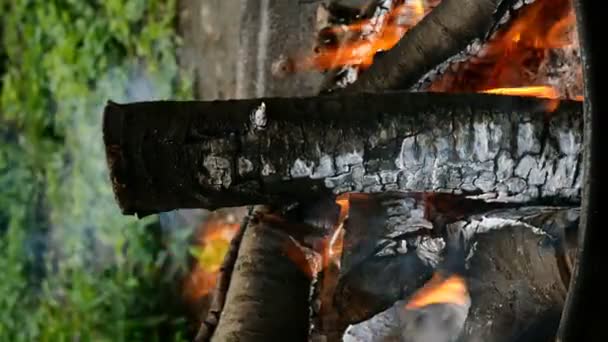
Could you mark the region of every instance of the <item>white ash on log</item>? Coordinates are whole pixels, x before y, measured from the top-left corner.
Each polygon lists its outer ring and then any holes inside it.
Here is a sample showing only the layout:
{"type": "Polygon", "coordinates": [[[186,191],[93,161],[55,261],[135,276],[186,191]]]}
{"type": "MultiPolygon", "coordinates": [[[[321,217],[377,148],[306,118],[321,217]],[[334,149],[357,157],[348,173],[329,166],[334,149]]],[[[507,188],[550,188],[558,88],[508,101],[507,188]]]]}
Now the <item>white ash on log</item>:
{"type": "Polygon", "coordinates": [[[185,102],[165,101],[124,104],[108,103],[104,117],[104,141],[114,190],[123,213],[143,215],[180,208],[214,208],[264,203],[272,205],[315,199],[324,195],[353,191],[376,192],[391,190],[422,191],[474,192],[506,201],[554,200],[564,202],[578,202],[580,195],[580,168],[582,132],[581,104],[573,101],[562,101],[554,113],[544,111],[551,101],[542,99],[478,94],[447,94],[392,92],[380,94],[366,94],[296,98],[280,98],[203,102],[185,102]]]}

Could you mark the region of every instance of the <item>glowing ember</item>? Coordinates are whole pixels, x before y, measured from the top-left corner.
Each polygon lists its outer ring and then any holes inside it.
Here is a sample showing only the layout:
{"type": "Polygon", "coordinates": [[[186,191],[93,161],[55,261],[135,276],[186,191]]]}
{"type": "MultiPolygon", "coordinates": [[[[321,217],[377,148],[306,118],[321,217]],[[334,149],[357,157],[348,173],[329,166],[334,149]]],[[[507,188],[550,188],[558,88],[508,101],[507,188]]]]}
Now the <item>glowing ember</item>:
{"type": "Polygon", "coordinates": [[[434,304],[439,304],[443,303],[448,304],[467,305],[470,299],[465,280],[461,277],[457,275],[451,275],[446,278],[436,273],[430,281],[412,296],[406,305],[407,309],[419,308],[434,304]]]}
{"type": "Polygon", "coordinates": [[[184,285],[184,295],[191,300],[195,301],[207,295],[214,289],[224,257],[229,248],[230,242],[237,232],[239,228],[239,223],[229,223],[224,218],[210,217],[198,230],[194,245],[193,252],[196,258],[196,262],[184,285]]]}
{"type": "Polygon", "coordinates": [[[344,66],[352,65],[365,68],[372,64],[374,56],[377,52],[391,49],[407,31],[419,22],[439,1],[411,0],[402,1],[385,15],[365,20],[359,21],[349,25],[328,28],[324,31],[336,36],[349,35],[356,36],[337,46],[323,46],[313,55],[294,61],[294,70],[306,70],[313,69],[324,70],[338,68],[344,66]]]}

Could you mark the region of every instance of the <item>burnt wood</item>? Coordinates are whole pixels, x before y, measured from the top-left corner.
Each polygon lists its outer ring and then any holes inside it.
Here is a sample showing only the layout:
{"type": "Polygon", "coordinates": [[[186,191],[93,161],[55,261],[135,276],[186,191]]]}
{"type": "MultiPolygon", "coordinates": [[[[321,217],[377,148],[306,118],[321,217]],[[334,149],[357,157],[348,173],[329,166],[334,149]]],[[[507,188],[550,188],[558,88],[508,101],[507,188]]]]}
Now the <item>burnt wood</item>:
{"type": "MultiPolygon", "coordinates": [[[[460,341],[474,342],[489,341],[503,342],[544,341],[542,338],[555,336],[561,308],[566,297],[567,287],[561,276],[555,245],[545,243],[546,237],[524,226],[513,225],[505,228],[475,235],[471,241],[476,243],[475,249],[468,261],[468,269],[466,277],[471,298],[471,305],[460,341]]],[[[358,337],[347,341],[399,341],[398,337],[404,328],[401,324],[416,324],[416,322],[404,322],[399,319],[412,292],[406,289],[401,297],[391,306],[386,306],[384,311],[374,311],[365,316],[367,320],[355,324],[349,328],[348,335],[358,337]]],[[[368,291],[366,301],[373,303],[378,309],[378,303],[387,302],[386,294],[380,292],[380,285],[376,284],[373,291],[368,291]]],[[[570,243],[564,247],[572,254],[576,248],[576,243],[570,243]]],[[[377,275],[367,277],[368,282],[377,275]]],[[[394,278],[401,273],[395,272],[394,278]]]]}
{"type": "Polygon", "coordinates": [[[356,82],[339,91],[347,92],[376,91],[387,89],[407,89],[433,68],[464,50],[475,40],[483,41],[500,20],[504,12],[502,3],[513,3],[509,0],[444,0],[407,33],[396,45],[385,53],[376,57],[372,66],[361,74],[356,82]]]}
{"type": "Polygon", "coordinates": [[[390,92],[303,98],[271,98],[202,102],[183,102],[167,101],[120,104],[111,102],[105,107],[103,130],[108,163],[114,191],[123,213],[143,215],[181,208],[216,208],[257,204],[284,205],[291,202],[315,200],[319,197],[353,191],[376,192],[392,190],[415,191],[463,191],[498,196],[499,200],[523,202],[538,200],[578,202],[580,198],[582,123],[580,102],[563,101],[552,114],[545,111],[552,101],[534,98],[479,94],[450,94],[390,92]]]}
{"type": "MultiPolygon", "coordinates": [[[[503,279],[502,271],[518,277],[515,282],[522,286],[528,283],[518,272],[536,281],[559,279],[564,287],[569,283],[570,265],[575,258],[576,242],[575,234],[579,216],[578,207],[538,207],[532,206],[508,207],[499,203],[490,203],[447,194],[410,194],[388,192],[379,194],[351,194],[348,219],[345,225],[344,247],[341,265],[341,278],[335,293],[336,308],[344,325],[361,322],[386,309],[396,301],[409,296],[429,279],[436,267],[449,272],[465,272],[461,267],[452,267],[461,259],[447,254],[443,241],[447,241],[448,232],[461,232],[467,247],[466,254],[470,257],[472,276],[485,288],[492,288],[494,282],[503,279]],[[544,267],[551,264],[551,275],[546,277],[542,272],[535,276],[536,267],[544,267]],[[495,259],[498,271],[483,263],[485,258],[495,259]],[[443,231],[436,231],[439,221],[447,228],[443,231]],[[538,249],[539,258],[518,252],[532,253],[538,249]],[[528,262],[541,262],[542,266],[534,265],[523,266],[528,262]],[[511,235],[500,231],[512,231],[511,235]]],[[[473,304],[477,309],[484,301],[473,304]]],[[[542,291],[537,283],[535,291],[542,291]]],[[[508,293],[506,288],[501,292],[508,293]]]]}
{"type": "Polygon", "coordinates": [[[604,191],[607,175],[605,157],[606,135],[602,128],[606,127],[606,112],[608,108],[608,100],[602,93],[605,80],[601,75],[607,59],[600,27],[604,26],[605,16],[599,2],[591,0],[575,0],[574,5],[582,52],[581,60],[584,74],[584,119],[585,123],[584,134],[585,155],[583,159],[584,171],[584,189],[581,207],[581,217],[579,239],[579,252],[578,261],[575,265],[567,300],[562,315],[557,342],[586,341],[600,341],[606,339],[606,325],[602,315],[606,310],[605,301],[601,295],[604,291],[604,271],[602,262],[598,262],[604,255],[606,238],[605,219],[603,211],[604,191]]]}

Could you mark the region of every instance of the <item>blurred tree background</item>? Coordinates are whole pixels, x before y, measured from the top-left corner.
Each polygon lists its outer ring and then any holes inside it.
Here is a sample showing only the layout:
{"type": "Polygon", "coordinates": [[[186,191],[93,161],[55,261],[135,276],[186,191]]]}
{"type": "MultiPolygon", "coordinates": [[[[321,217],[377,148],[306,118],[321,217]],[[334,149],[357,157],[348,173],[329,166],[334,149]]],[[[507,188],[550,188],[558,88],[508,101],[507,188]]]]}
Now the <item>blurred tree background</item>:
{"type": "Polygon", "coordinates": [[[101,135],[101,114],[106,101],[134,101],[152,99],[182,99],[191,97],[191,81],[180,71],[176,55],[180,42],[175,30],[176,0],[48,0],[0,0],[0,341],[178,341],[187,339],[186,321],[175,303],[175,278],[184,263],[184,237],[164,238],[156,216],[141,220],[122,216],[115,203],[108,179],[101,135]]]}

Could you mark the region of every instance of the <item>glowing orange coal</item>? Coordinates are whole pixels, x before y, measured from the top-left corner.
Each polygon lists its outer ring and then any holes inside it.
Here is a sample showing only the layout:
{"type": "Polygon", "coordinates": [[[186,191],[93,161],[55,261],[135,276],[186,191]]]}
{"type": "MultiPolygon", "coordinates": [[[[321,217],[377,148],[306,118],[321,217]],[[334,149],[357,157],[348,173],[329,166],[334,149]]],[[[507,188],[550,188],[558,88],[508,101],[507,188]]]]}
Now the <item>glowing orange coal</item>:
{"type": "Polygon", "coordinates": [[[219,271],[225,255],[229,248],[230,242],[237,232],[239,228],[239,224],[229,222],[223,217],[210,216],[207,221],[198,228],[193,248],[196,259],[195,265],[185,281],[183,289],[184,296],[191,301],[196,301],[212,292],[216,284],[219,275],[219,271]]]}
{"type": "Polygon", "coordinates": [[[436,273],[429,282],[428,282],[412,296],[406,305],[406,309],[412,309],[419,308],[434,304],[448,304],[467,305],[470,299],[466,283],[463,278],[455,274],[445,277],[437,273],[436,273]]]}
{"type": "Polygon", "coordinates": [[[330,27],[325,31],[339,37],[349,35],[354,37],[335,46],[320,47],[315,54],[294,61],[294,70],[308,70],[312,69],[325,70],[353,65],[365,68],[372,64],[374,56],[377,52],[388,50],[394,46],[408,30],[419,22],[439,1],[413,0],[405,0],[400,2],[385,15],[359,21],[349,25],[330,27]]]}

